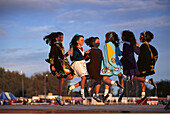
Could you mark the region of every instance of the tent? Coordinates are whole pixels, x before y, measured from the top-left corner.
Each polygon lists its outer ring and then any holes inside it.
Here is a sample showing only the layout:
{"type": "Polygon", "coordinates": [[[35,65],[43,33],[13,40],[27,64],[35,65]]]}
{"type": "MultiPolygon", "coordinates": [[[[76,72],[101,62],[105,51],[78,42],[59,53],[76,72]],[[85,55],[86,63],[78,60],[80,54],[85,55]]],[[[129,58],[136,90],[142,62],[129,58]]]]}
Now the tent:
{"type": "Polygon", "coordinates": [[[12,93],[8,92],[2,92],[0,95],[0,100],[5,100],[3,99],[8,100],[15,100],[16,98],[12,93]]]}

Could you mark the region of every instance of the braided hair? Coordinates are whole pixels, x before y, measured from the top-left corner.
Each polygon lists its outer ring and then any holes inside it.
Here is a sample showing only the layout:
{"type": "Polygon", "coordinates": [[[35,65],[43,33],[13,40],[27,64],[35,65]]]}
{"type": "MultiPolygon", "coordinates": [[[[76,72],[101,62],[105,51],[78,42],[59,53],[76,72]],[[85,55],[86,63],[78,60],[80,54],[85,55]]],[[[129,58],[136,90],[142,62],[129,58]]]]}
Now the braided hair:
{"type": "Polygon", "coordinates": [[[109,32],[107,33],[106,33],[105,37],[107,38],[105,42],[106,43],[110,42],[111,41],[117,48],[119,45],[119,40],[118,35],[114,32],[109,32]]]}

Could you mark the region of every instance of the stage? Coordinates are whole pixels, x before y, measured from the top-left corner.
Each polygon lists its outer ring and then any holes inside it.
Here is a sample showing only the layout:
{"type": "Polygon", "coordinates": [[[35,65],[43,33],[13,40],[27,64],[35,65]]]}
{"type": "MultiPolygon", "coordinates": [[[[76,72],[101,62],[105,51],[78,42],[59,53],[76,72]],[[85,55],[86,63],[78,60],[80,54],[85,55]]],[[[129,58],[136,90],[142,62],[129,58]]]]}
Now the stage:
{"type": "Polygon", "coordinates": [[[170,113],[170,109],[166,110],[164,110],[165,105],[121,105],[117,104],[119,105],[67,105],[63,106],[57,105],[8,105],[0,106],[0,113],[125,113],[145,113],[170,113]]]}

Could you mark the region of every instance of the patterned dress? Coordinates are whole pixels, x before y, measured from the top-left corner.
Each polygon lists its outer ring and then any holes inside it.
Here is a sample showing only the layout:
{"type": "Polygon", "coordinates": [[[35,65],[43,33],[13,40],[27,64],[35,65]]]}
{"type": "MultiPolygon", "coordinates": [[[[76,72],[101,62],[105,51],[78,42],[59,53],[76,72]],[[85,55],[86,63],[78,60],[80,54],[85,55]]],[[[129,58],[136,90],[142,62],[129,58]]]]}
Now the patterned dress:
{"type": "Polygon", "coordinates": [[[49,54],[49,58],[50,62],[49,60],[51,72],[54,76],[61,77],[59,76],[66,77],[68,76],[66,75],[72,74],[73,76],[74,72],[72,68],[71,67],[71,66],[68,61],[66,57],[67,56],[69,55],[67,54],[68,53],[64,54],[64,48],[62,44],[63,43],[53,43],[55,44],[51,44],[51,49],[49,54]],[[52,66],[54,66],[56,70],[57,71],[52,71],[52,66]]]}
{"type": "Polygon", "coordinates": [[[115,45],[111,42],[109,42],[105,44],[104,48],[104,52],[103,59],[102,61],[100,74],[103,75],[111,76],[114,75],[118,75],[119,73],[123,74],[123,68],[122,64],[119,59],[118,56],[122,55],[122,53],[119,48],[120,47],[115,47],[115,45]]]}
{"type": "Polygon", "coordinates": [[[53,75],[56,76],[58,76],[65,75],[63,69],[63,68],[59,59],[58,58],[64,59],[64,54],[63,56],[64,50],[64,48],[62,44],[60,43],[55,43],[51,45],[51,49],[49,54],[50,64],[51,64],[50,67],[51,69],[51,66],[54,66],[56,70],[57,71],[53,71],[51,70],[53,75]]]}
{"type": "Polygon", "coordinates": [[[93,79],[97,81],[98,81],[102,79],[102,76],[100,74],[101,67],[102,57],[103,59],[102,51],[98,48],[94,48],[90,49],[90,51],[89,58],[87,58],[91,60],[89,61],[91,62],[87,63],[87,70],[89,74],[90,78],[89,76],[89,79],[93,79]]]}

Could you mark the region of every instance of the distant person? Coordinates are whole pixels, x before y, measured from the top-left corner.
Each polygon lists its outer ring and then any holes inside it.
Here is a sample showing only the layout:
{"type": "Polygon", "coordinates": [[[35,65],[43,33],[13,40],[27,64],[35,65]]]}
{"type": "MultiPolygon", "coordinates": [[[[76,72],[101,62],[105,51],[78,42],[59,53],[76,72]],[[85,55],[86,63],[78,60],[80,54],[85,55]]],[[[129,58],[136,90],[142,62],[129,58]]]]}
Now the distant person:
{"type": "Polygon", "coordinates": [[[10,100],[9,99],[8,105],[12,105],[12,101],[10,100]]]}
{"type": "Polygon", "coordinates": [[[157,88],[156,84],[154,83],[153,78],[147,79],[145,78],[148,76],[155,74],[155,70],[154,67],[156,62],[158,58],[158,53],[155,47],[149,44],[149,42],[151,42],[154,37],[154,35],[149,31],[145,31],[147,32],[142,32],[140,35],[140,42],[144,43],[140,46],[140,54],[139,54],[137,63],[140,74],[141,75],[134,76],[135,81],[136,80],[139,80],[141,85],[142,90],[141,97],[142,98],[140,102],[138,103],[141,104],[146,100],[145,86],[144,82],[148,83],[154,86],[154,88],[157,88]]]}
{"type": "Polygon", "coordinates": [[[26,105],[27,104],[27,100],[25,98],[23,101],[23,105],[26,105]]]}
{"type": "Polygon", "coordinates": [[[3,105],[7,105],[7,102],[4,98],[3,103],[3,105]]]}
{"type": "MultiPolygon", "coordinates": [[[[65,35],[61,32],[54,32],[44,37],[44,40],[46,40],[46,43],[50,45],[51,47],[49,55],[49,59],[47,59],[47,63],[48,62],[50,63],[50,67],[51,71],[54,76],[58,76],[57,77],[59,80],[58,91],[58,95],[57,99],[56,99],[59,104],[59,105],[63,105],[61,101],[62,97],[61,94],[62,96],[62,91],[64,82],[64,78],[65,78],[70,74],[74,74],[74,71],[71,69],[69,69],[69,73],[65,72],[63,68],[65,64],[63,66],[63,61],[67,60],[66,58],[70,53],[71,51],[69,50],[65,55],[64,53],[65,49],[64,51],[63,40],[63,35],[65,35]]],[[[71,65],[70,67],[68,62],[67,66],[70,68],[71,68],[71,65]]]]}
{"type": "Polygon", "coordinates": [[[119,59],[119,58],[117,57],[122,55],[122,53],[119,48],[119,40],[118,35],[114,32],[109,32],[104,36],[106,37],[104,49],[103,55],[103,59],[102,61],[100,75],[103,75],[103,82],[105,82],[105,84],[106,82],[104,95],[103,102],[106,102],[108,97],[109,97],[109,86],[110,84],[116,86],[120,87],[121,89],[121,95],[123,95],[124,84],[123,79],[123,68],[122,64],[119,59]],[[119,81],[114,81],[110,79],[109,78],[114,75],[115,75],[119,77],[119,81]],[[120,80],[120,84],[119,82],[120,80]]]}
{"type": "Polygon", "coordinates": [[[0,105],[3,105],[3,101],[1,99],[0,101],[0,105]]]}

